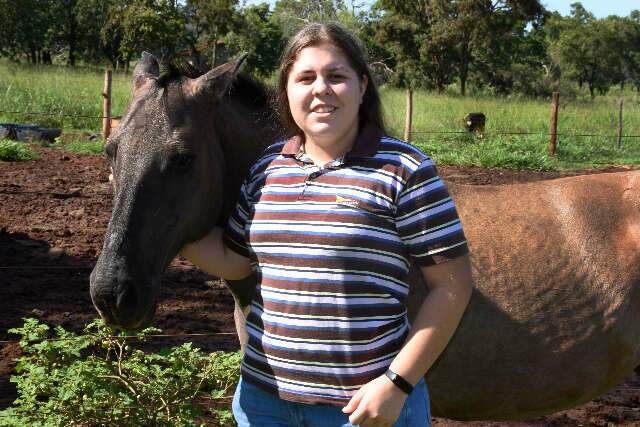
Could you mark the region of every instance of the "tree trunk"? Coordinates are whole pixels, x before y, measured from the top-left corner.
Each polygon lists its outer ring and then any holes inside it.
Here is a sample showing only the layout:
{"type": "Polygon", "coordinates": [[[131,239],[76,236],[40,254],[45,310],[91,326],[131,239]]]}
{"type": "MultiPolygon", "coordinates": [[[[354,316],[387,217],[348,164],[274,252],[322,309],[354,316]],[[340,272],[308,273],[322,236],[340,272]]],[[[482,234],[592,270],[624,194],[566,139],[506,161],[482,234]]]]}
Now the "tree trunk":
{"type": "Polygon", "coordinates": [[[470,40],[465,39],[463,42],[463,46],[460,53],[460,66],[459,70],[460,74],[459,78],[460,80],[460,92],[461,96],[466,96],[466,83],[468,76],[469,64],[471,55],[469,49],[470,40]]]}
{"type": "Polygon", "coordinates": [[[52,63],[51,54],[49,50],[44,50],[42,53],[42,63],[51,65],[52,63]]]}
{"type": "Polygon", "coordinates": [[[211,58],[212,64],[212,68],[216,68],[214,67],[218,64],[216,63],[217,57],[217,36],[216,39],[213,40],[212,55],[212,60],[211,58]]]}
{"type": "Polygon", "coordinates": [[[593,85],[590,81],[588,85],[591,99],[594,100],[595,96],[595,90],[593,85]]]}
{"type": "Polygon", "coordinates": [[[75,67],[76,63],[76,56],[75,56],[77,44],[77,25],[75,13],[70,10],[69,21],[69,28],[68,41],[69,47],[68,66],[75,67]]]}
{"type": "Polygon", "coordinates": [[[129,73],[129,66],[131,59],[131,58],[133,55],[133,53],[129,54],[128,54],[124,62],[124,73],[127,74],[129,73]]]}

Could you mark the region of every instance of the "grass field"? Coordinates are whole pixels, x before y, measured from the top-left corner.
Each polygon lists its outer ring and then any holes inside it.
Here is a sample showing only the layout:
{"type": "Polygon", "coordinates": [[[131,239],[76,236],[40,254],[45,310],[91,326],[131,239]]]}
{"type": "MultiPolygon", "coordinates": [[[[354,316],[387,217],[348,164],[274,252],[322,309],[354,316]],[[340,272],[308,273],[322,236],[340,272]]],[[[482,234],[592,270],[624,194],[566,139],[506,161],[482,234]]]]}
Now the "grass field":
{"type": "MultiPolygon", "coordinates": [[[[621,149],[617,149],[615,138],[618,116],[618,100],[622,95],[625,99],[623,125],[625,135],[640,135],[640,99],[635,92],[621,93],[617,88],[591,102],[585,95],[569,101],[561,97],[558,128],[560,135],[557,156],[552,158],[546,154],[548,142],[550,107],[548,100],[537,100],[483,96],[465,98],[420,91],[414,95],[413,141],[435,158],[438,163],[548,170],[615,164],[640,164],[640,138],[625,138],[621,149]],[[469,112],[483,112],[488,118],[484,137],[449,132],[463,131],[463,117],[469,112]],[[536,135],[505,135],[505,133],[532,132],[536,135]],[[595,137],[576,136],[586,134],[599,135],[595,137]]],[[[100,132],[102,105],[103,70],[75,70],[64,67],[43,67],[19,66],[0,61],[0,122],[29,123],[62,128],[65,133],[72,131],[100,132]],[[41,112],[55,115],[17,114],[12,112],[41,112]]],[[[405,91],[384,87],[382,91],[388,130],[392,135],[402,136],[404,124],[405,91]]],[[[112,115],[122,115],[130,98],[130,75],[113,74],[112,115]]],[[[88,152],[98,151],[94,145],[88,152]]]]}

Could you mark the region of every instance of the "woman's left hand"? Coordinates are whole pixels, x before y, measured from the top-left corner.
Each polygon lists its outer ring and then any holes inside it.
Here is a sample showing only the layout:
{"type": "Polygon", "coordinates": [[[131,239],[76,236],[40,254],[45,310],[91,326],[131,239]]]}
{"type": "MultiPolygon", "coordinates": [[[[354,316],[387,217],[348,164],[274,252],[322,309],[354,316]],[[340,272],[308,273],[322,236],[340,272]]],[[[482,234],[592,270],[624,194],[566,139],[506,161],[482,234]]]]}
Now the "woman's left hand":
{"type": "Polygon", "coordinates": [[[405,402],[407,395],[389,380],[386,376],[382,375],[362,386],[342,410],[345,413],[351,413],[349,420],[350,424],[359,425],[362,427],[389,427],[393,425],[399,417],[405,402]]]}

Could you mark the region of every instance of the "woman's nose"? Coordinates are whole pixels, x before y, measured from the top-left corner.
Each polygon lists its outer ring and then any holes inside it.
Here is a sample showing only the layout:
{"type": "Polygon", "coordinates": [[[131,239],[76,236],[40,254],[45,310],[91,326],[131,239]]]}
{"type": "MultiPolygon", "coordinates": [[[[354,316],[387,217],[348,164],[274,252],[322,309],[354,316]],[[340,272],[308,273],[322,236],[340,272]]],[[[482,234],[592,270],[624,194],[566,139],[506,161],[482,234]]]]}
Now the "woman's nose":
{"type": "Polygon", "coordinates": [[[330,93],[331,91],[330,85],[328,83],[326,79],[322,77],[318,77],[315,81],[313,87],[313,94],[316,95],[326,95],[330,93]]]}

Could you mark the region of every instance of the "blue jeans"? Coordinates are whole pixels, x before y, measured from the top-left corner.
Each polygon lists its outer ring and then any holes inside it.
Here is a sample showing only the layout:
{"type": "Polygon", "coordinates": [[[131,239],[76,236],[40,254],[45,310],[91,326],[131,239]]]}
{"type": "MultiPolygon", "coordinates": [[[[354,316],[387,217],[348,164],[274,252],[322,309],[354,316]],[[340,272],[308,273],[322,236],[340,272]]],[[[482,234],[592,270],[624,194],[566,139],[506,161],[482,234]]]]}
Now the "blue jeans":
{"type": "MultiPolygon", "coordinates": [[[[325,405],[315,405],[292,402],[280,399],[277,395],[271,394],[248,382],[241,379],[235,391],[232,407],[233,414],[239,427],[356,427],[348,421],[349,414],[343,414],[341,406],[325,405]]],[[[431,427],[431,419],[428,391],[423,377],[408,397],[397,421],[393,427],[431,427]]]]}

